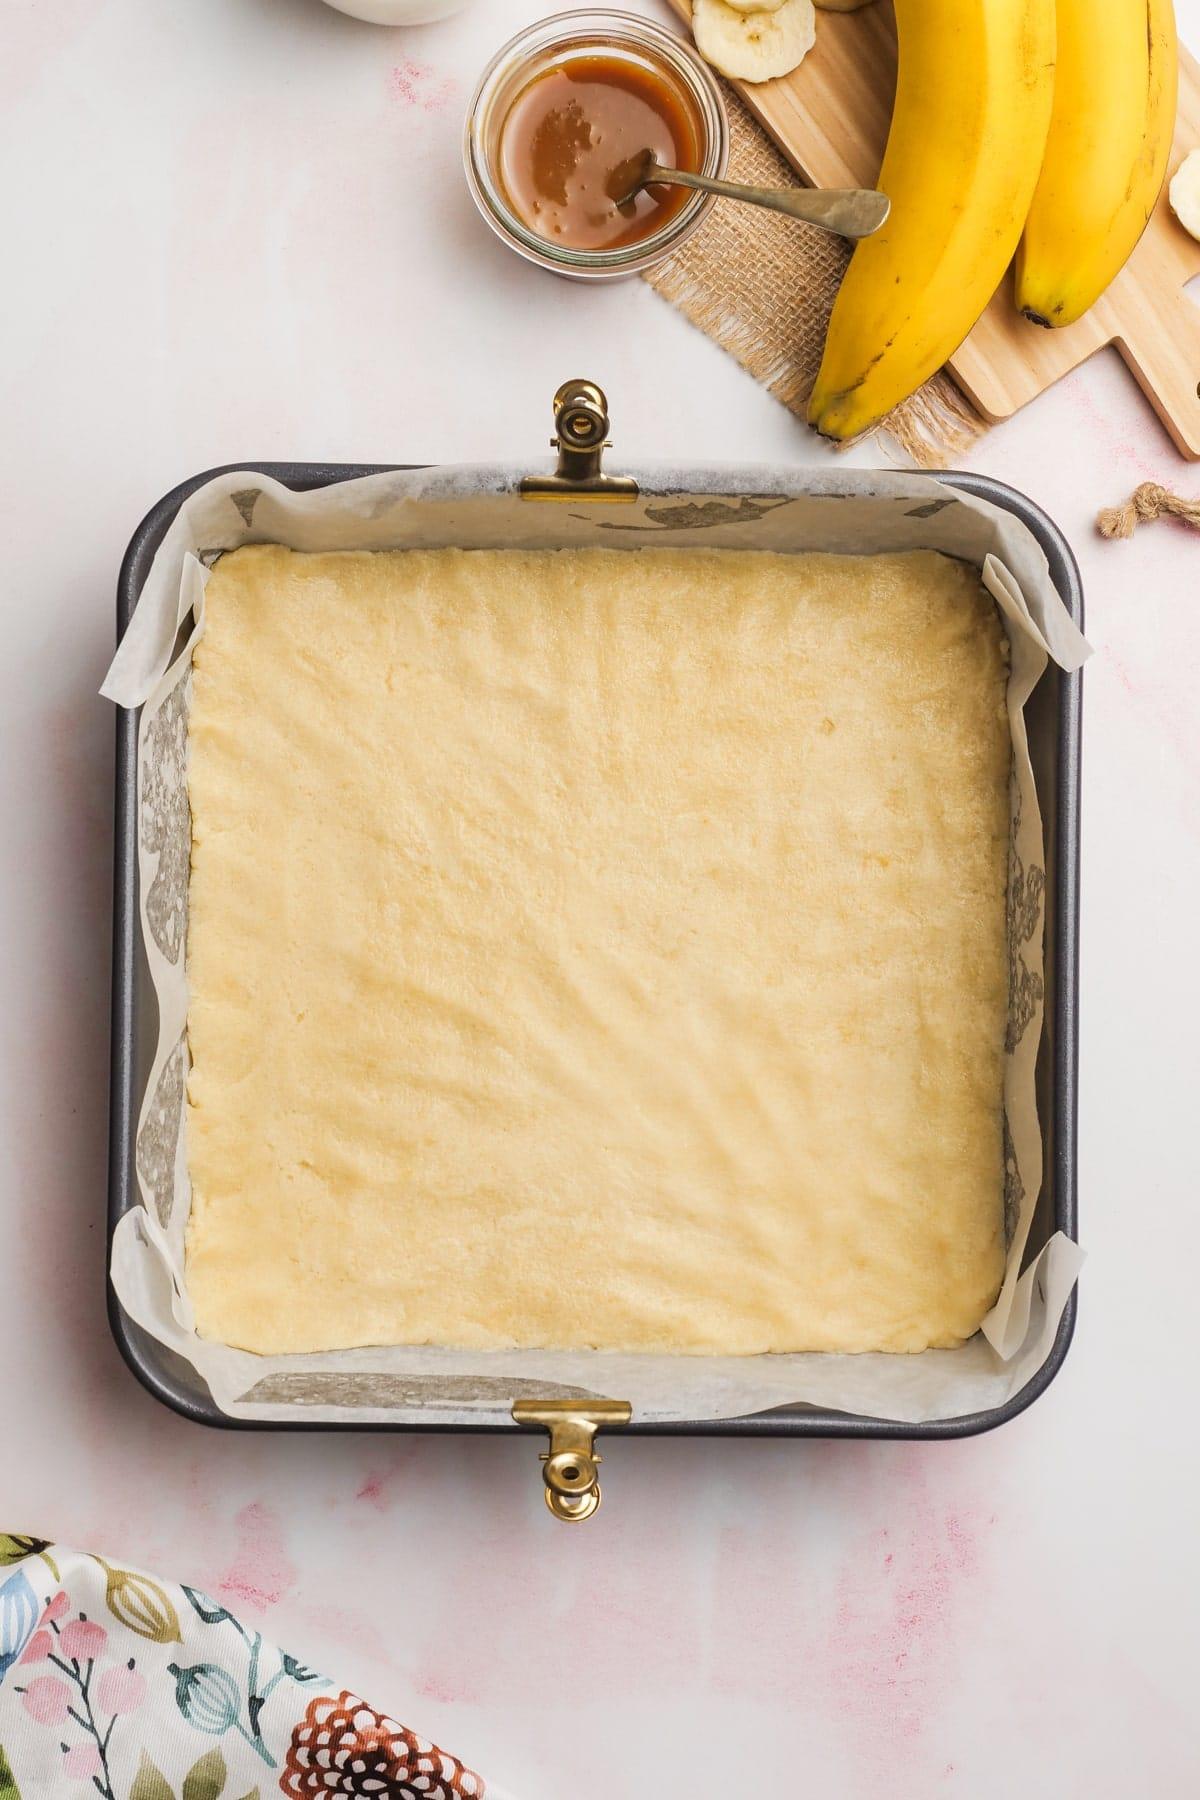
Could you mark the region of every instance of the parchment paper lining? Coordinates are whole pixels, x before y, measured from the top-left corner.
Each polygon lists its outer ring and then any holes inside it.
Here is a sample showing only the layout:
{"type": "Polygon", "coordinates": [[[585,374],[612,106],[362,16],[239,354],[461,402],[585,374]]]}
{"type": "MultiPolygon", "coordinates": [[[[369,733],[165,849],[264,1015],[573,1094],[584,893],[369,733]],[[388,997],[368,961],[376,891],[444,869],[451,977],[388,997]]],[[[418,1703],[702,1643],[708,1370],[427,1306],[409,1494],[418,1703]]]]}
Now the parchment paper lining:
{"type": "Polygon", "coordinates": [[[1083,1257],[1074,1242],[1056,1233],[1022,1274],[1021,1265],[1041,1183],[1042,1148],[1033,1080],[1043,1012],[1044,859],[1040,816],[1022,711],[1049,657],[1072,670],[1090,653],[1055,591],[1037,541],[1013,515],[918,475],[846,471],[816,476],[774,467],[635,468],[643,493],[634,506],[615,508],[523,503],[515,490],[521,469],[465,466],[381,475],[299,494],[249,471],[220,475],[185,502],[166,537],[102,691],[121,705],[144,707],[138,736],[140,921],[161,1020],[157,1049],[139,1116],[137,1170],[142,1202],[120,1222],[112,1247],[112,1276],[120,1302],[135,1321],[194,1366],[230,1417],[381,1423],[413,1417],[452,1424],[504,1418],[519,1392],[590,1394],[628,1399],[641,1420],[722,1418],[798,1403],[908,1422],[955,1417],[996,1406],[1026,1385],[1045,1360],[1083,1257]],[[1005,1087],[1009,1254],[1003,1290],[981,1333],[960,1349],[905,1356],[782,1355],[741,1358],[526,1351],[489,1353],[405,1347],[262,1359],[197,1337],[184,1281],[184,1232],[190,1200],[186,1153],[186,929],[190,823],[185,783],[191,651],[204,626],[203,589],[215,556],[248,542],[280,542],[301,550],[599,545],[643,549],[656,543],[857,554],[932,547],[976,564],[1004,619],[1013,652],[1008,701],[1014,748],[1009,894],[1010,1012],[1005,1087]]]}

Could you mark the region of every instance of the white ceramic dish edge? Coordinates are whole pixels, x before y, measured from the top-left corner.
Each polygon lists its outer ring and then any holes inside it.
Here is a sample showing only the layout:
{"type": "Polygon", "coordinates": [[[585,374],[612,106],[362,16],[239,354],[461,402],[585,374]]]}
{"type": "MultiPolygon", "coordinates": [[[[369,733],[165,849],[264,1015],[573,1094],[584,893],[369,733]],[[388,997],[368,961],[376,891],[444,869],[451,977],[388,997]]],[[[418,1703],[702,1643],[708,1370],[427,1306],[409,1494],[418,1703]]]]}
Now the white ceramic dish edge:
{"type": "Polygon", "coordinates": [[[414,25],[442,20],[463,9],[469,0],[325,0],[326,4],[346,15],[369,23],[391,26],[414,25]]]}

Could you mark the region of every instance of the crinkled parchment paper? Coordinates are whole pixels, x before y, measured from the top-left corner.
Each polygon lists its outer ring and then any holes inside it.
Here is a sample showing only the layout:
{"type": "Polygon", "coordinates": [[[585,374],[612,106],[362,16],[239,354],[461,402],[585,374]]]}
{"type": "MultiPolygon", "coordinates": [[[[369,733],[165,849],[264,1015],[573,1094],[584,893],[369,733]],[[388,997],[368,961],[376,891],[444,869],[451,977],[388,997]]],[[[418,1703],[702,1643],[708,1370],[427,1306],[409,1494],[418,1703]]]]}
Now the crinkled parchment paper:
{"type": "Polygon", "coordinates": [[[158,1044],[139,1117],[137,1170],[142,1202],[122,1218],[112,1246],[112,1278],[127,1314],[198,1369],[224,1412],[240,1418],[380,1422],[411,1418],[452,1423],[504,1418],[517,1394],[589,1394],[630,1400],[639,1419],[729,1418],[794,1402],[902,1421],[944,1419],[994,1407],[1021,1389],[1045,1361],[1082,1259],[1076,1244],[1057,1233],[1021,1273],[1043,1167],[1033,1074],[1043,1015],[1044,857],[1040,815],[1022,711],[1048,660],[1076,669],[1089,652],[1052,586],[1043,554],[1028,529],[1008,513],[915,474],[810,474],[770,467],[637,470],[642,498],[626,507],[523,503],[516,493],[518,470],[481,466],[389,473],[299,494],[251,471],[219,475],[184,503],[162,546],[102,691],[122,706],[143,706],[139,738],[140,920],[160,1017],[158,1044]],[[672,546],[864,553],[933,548],[974,562],[1001,610],[1013,648],[1008,698],[1014,749],[1009,897],[1010,1017],[1005,1083],[1008,1262],[1003,1289],[981,1332],[964,1347],[909,1356],[800,1354],[736,1358],[537,1351],[491,1352],[395,1347],[263,1359],[198,1338],[184,1280],[184,1232],[190,1202],[186,1152],[186,933],[190,832],[186,777],[191,650],[203,628],[206,569],[220,552],[251,542],[280,542],[301,550],[598,545],[644,549],[658,541],[672,546]]]}

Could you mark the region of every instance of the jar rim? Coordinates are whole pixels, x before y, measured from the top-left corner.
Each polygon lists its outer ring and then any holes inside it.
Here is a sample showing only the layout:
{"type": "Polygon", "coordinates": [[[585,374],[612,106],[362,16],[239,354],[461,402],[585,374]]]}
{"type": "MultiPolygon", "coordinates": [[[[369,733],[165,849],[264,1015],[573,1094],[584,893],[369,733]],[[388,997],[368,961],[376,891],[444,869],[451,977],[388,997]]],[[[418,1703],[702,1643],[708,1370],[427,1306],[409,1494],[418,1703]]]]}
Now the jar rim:
{"type": "Polygon", "coordinates": [[[714,206],[714,196],[696,191],[668,222],[634,243],[606,249],[580,250],[554,243],[530,230],[513,210],[496,175],[482,129],[489,119],[491,106],[523,64],[555,49],[585,48],[594,34],[604,46],[637,48],[658,60],[685,85],[695,103],[702,134],[702,173],[720,178],[726,172],[729,144],[728,120],[723,98],[712,72],[685,38],[650,19],[620,10],[591,8],[558,12],[522,29],[498,49],[481,76],[469,105],[464,134],[464,163],[471,192],[483,216],[502,239],[528,259],[561,273],[596,277],[634,273],[664,258],[697,228],[714,206]]]}

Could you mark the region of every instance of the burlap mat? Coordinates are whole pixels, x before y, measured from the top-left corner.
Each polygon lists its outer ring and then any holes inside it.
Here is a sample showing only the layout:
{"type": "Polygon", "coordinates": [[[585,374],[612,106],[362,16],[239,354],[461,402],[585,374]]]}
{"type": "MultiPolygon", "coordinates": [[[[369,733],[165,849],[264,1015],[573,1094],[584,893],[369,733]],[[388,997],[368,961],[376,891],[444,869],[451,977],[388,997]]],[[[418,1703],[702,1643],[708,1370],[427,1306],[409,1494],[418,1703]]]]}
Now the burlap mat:
{"type": "MultiPolygon", "coordinates": [[[[699,230],[673,257],[646,272],[643,278],[796,414],[803,414],[818,368],[830,311],[850,250],[840,238],[763,210],[731,202],[720,202],[720,227],[699,230]]],[[[882,429],[921,466],[940,466],[965,452],[985,428],[985,423],[948,374],[943,370],[891,415],[882,429]]],[[[730,178],[755,185],[794,185],[798,177],[733,91],[725,86],[731,133],[730,178]]]]}

